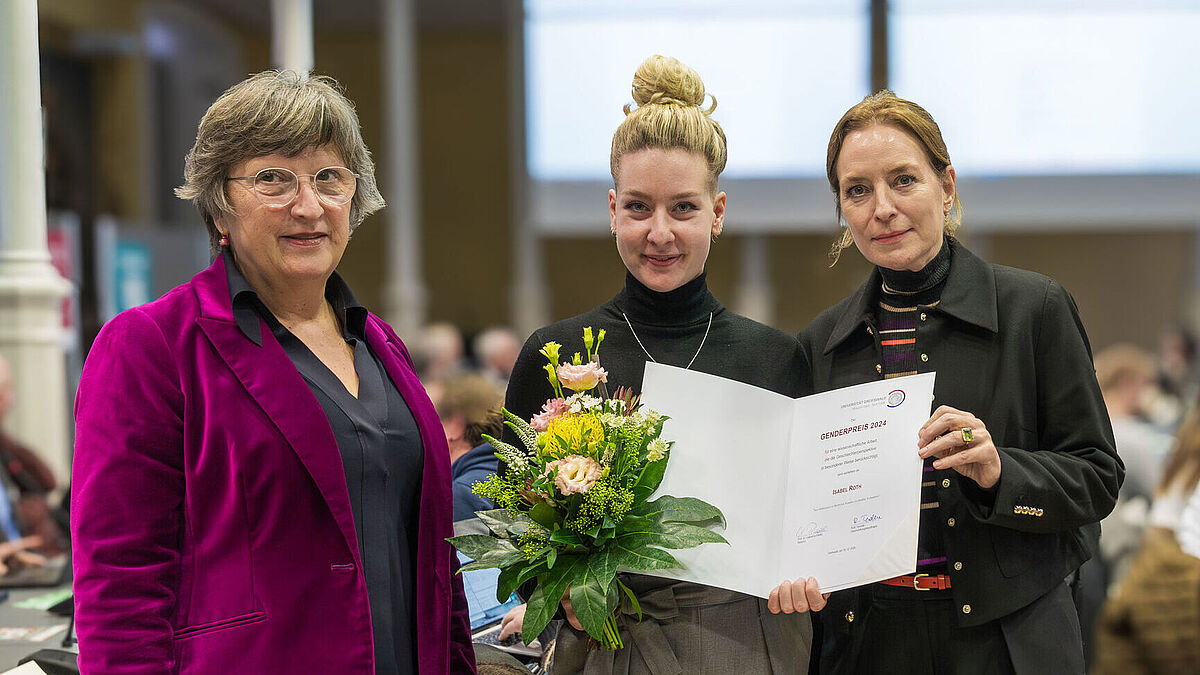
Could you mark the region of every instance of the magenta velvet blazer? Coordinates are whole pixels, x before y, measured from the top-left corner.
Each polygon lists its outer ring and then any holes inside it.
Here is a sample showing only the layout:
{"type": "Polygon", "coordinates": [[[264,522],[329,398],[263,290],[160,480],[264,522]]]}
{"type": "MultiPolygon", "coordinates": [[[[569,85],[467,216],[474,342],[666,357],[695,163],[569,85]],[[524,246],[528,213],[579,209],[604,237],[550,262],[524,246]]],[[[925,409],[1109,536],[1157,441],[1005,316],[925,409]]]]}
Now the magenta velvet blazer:
{"type": "MultiPolygon", "coordinates": [[[[234,322],[223,259],[219,256],[209,268],[154,302],[123,312],[103,327],[87,358],[76,400],[76,438],[71,501],[75,604],[82,673],[299,673],[374,674],[373,641],[367,593],[340,453],[321,406],[263,321],[261,348],[245,337],[234,322]]],[[[368,342],[413,412],[424,446],[416,569],[416,647],[420,674],[474,673],[466,605],[454,555],[444,538],[452,534],[449,458],[444,433],[401,341],[383,321],[371,314],[366,325],[368,342]]]]}

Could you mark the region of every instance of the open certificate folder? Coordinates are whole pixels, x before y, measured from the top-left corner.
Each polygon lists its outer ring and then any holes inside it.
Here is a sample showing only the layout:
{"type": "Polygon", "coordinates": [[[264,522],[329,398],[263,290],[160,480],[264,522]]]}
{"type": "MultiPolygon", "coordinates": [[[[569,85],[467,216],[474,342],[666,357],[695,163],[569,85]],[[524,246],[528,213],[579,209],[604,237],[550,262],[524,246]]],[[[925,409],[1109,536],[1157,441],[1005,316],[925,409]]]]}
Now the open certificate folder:
{"type": "Polygon", "coordinates": [[[696,497],[719,507],[726,517],[726,528],[720,531],[730,544],[712,544],[671,552],[685,568],[650,572],[655,575],[697,582],[765,598],[782,580],[813,576],[825,593],[914,572],[916,565],[922,460],[917,453],[918,431],[930,415],[935,374],[929,373],[873,382],[797,399],[724,378],[648,362],[643,383],[643,404],[670,417],[663,428],[663,438],[675,440],[666,475],[657,493],[696,497]]]}

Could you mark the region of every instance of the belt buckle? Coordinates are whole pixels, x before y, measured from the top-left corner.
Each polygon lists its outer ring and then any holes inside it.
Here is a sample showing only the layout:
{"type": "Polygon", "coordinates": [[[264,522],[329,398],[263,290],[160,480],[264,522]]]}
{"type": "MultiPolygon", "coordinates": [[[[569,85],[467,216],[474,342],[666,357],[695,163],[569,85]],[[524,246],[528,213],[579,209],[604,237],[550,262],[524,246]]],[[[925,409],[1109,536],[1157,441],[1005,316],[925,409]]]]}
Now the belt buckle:
{"type": "Polygon", "coordinates": [[[918,573],[913,576],[913,586],[914,590],[921,591],[928,591],[932,589],[926,588],[921,588],[918,584],[919,578],[923,577],[927,577],[930,575],[926,573],[918,573]]]}

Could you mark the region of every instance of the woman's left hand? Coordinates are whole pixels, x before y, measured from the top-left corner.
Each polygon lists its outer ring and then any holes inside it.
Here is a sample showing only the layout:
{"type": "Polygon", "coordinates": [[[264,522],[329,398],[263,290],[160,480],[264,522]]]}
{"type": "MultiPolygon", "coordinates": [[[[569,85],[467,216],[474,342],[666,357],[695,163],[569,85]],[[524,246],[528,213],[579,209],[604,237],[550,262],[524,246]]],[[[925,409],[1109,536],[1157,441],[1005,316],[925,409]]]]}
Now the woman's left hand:
{"type": "Polygon", "coordinates": [[[935,469],[951,468],[974,481],[982,488],[990,489],[999,482],[1001,471],[1001,461],[993,440],[984,423],[971,413],[943,405],[936,410],[919,431],[918,453],[923,459],[932,456],[938,458],[932,463],[935,469]],[[971,437],[970,441],[964,440],[964,436],[971,437]],[[963,429],[970,429],[969,433],[964,433],[963,429]]]}

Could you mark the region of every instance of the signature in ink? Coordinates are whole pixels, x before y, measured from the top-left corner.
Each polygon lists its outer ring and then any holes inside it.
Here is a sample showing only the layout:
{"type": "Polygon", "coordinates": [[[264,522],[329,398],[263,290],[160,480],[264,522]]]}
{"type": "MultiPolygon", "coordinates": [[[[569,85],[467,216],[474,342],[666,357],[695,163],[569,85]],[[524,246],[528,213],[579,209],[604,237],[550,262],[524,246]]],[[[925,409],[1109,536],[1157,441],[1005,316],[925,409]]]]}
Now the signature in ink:
{"type": "Polygon", "coordinates": [[[798,528],[796,532],[796,539],[799,544],[808,539],[823,535],[827,530],[827,525],[819,525],[815,522],[810,522],[798,528]]]}

